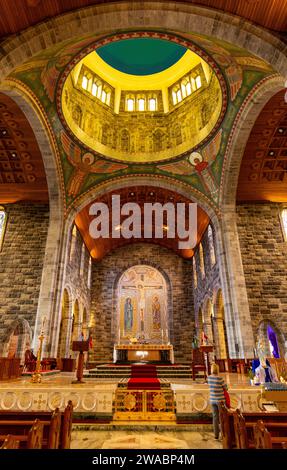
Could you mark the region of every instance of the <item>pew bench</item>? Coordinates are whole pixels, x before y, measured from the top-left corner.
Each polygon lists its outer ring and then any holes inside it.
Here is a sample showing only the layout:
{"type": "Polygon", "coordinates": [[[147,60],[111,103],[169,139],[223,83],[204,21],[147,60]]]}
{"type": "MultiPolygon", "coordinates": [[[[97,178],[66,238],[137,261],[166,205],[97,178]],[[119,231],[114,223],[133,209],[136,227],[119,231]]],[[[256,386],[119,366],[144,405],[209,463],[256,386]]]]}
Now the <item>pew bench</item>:
{"type": "Polygon", "coordinates": [[[0,430],[1,428],[1,423],[8,421],[8,422],[15,421],[19,423],[26,422],[26,426],[37,418],[38,418],[44,427],[44,445],[48,444],[47,448],[54,448],[69,449],[70,447],[72,427],[73,409],[73,405],[70,399],[63,413],[59,412],[60,422],[55,417],[51,424],[52,412],[23,412],[19,413],[18,411],[0,411],[0,430]]]}
{"type": "Polygon", "coordinates": [[[12,426],[11,432],[14,434],[2,435],[0,429],[0,444],[2,444],[1,448],[6,449],[11,448],[34,449],[41,449],[43,442],[43,426],[37,418],[28,429],[29,430],[25,429],[25,434],[19,433],[16,432],[20,430],[12,426]],[[9,445],[9,447],[6,446],[9,445]]]}

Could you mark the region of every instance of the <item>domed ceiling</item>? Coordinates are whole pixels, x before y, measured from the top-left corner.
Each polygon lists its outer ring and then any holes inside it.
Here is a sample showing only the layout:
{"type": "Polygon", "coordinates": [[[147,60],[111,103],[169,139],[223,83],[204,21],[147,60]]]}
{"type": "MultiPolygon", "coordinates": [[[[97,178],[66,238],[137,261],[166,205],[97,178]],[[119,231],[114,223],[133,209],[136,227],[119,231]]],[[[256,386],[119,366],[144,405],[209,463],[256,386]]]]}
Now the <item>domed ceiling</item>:
{"type": "Polygon", "coordinates": [[[190,193],[203,199],[214,208],[218,207],[223,171],[229,154],[228,144],[236,125],[238,116],[253,98],[254,92],[261,84],[278,75],[270,65],[241,48],[213,38],[194,34],[171,33],[156,31],[129,31],[110,36],[74,38],[53,46],[33,57],[16,69],[7,79],[7,83],[24,91],[41,110],[54,141],[62,180],[62,187],[67,211],[96,186],[128,176],[150,176],[154,180],[164,178],[190,189],[190,193]],[[163,70],[155,72],[153,56],[143,64],[132,54],[132,61],[125,55],[126,67],[148,67],[150,75],[133,75],[115,69],[116,63],[108,64],[98,52],[110,44],[127,46],[129,39],[159,40],[185,50],[181,57],[176,57],[171,49],[159,62],[163,68],[163,61],[167,64],[163,70]],[[77,109],[70,113],[74,120],[80,122],[82,116],[87,113],[82,127],[78,125],[78,129],[65,119],[63,105],[69,107],[69,96],[65,92],[65,85],[71,86],[79,103],[77,109]],[[169,119],[174,121],[169,135],[163,124],[169,119]],[[181,88],[182,79],[187,78],[187,85],[185,96],[181,88]],[[218,93],[208,94],[213,79],[218,93]],[[181,98],[177,99],[173,89],[175,84],[181,92],[181,98]],[[145,123],[150,128],[147,132],[138,124],[145,123]],[[199,65],[201,73],[190,74],[199,65]],[[217,95],[215,102],[206,99],[217,95]],[[101,121],[103,113],[107,119],[107,123],[101,121]],[[134,99],[134,109],[130,104],[129,99],[134,99]],[[142,103],[144,99],[146,108],[141,110],[142,103]],[[83,80],[85,67],[88,74],[83,80]],[[116,76],[113,82],[111,69],[116,76]],[[91,103],[90,108],[85,105],[86,101],[91,103]],[[221,110],[216,114],[217,104],[221,110]],[[119,81],[118,76],[127,78],[119,81]],[[88,86],[95,84],[94,90],[88,86]],[[112,120],[118,124],[111,125],[112,120]],[[142,85],[138,87],[139,79],[142,85]]]}
{"type": "Polygon", "coordinates": [[[204,141],[218,128],[225,114],[227,101],[222,97],[227,95],[226,84],[221,72],[214,72],[212,59],[207,56],[205,60],[189,48],[171,39],[143,38],[117,40],[98,48],[76,63],[72,69],[68,68],[64,73],[66,77],[63,88],[58,90],[62,97],[62,102],[58,112],[65,126],[88,151],[98,153],[119,161],[148,163],[169,160],[195,148],[204,141]]]}

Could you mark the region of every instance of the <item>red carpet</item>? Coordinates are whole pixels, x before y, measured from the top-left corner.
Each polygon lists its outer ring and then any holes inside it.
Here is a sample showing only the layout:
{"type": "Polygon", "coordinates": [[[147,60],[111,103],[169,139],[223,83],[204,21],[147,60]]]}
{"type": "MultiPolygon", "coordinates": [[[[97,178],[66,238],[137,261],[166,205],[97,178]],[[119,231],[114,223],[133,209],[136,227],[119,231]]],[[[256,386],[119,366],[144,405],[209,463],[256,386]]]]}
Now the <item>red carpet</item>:
{"type": "Polygon", "coordinates": [[[151,390],[160,389],[160,383],[158,379],[157,380],[157,375],[156,366],[152,365],[131,365],[131,377],[128,382],[128,389],[144,389],[151,390]]]}

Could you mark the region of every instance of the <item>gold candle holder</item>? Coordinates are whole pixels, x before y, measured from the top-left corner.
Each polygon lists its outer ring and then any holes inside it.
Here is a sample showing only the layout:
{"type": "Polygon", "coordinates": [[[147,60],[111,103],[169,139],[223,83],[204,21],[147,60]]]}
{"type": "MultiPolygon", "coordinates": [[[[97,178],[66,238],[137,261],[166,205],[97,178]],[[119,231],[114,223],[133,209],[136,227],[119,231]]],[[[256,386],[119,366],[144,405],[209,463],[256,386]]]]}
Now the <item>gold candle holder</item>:
{"type": "Polygon", "coordinates": [[[35,371],[32,376],[31,381],[33,383],[41,383],[42,379],[41,370],[41,365],[42,347],[44,338],[43,329],[39,337],[40,344],[39,347],[37,354],[36,368],[35,371]]]}

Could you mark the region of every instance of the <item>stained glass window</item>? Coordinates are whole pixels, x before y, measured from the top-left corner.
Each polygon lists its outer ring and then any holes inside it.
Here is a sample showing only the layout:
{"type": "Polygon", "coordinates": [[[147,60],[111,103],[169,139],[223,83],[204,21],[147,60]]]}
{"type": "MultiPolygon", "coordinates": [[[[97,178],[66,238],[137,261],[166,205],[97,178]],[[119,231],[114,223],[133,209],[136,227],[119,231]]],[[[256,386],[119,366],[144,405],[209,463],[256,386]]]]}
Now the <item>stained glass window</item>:
{"type": "Polygon", "coordinates": [[[283,209],[281,213],[282,228],[285,241],[287,241],[287,209],[283,209]]]}
{"type": "Polygon", "coordinates": [[[6,224],[7,218],[7,214],[2,206],[1,208],[0,206],[0,250],[1,250],[3,243],[5,231],[6,224]]]}

